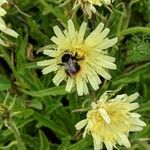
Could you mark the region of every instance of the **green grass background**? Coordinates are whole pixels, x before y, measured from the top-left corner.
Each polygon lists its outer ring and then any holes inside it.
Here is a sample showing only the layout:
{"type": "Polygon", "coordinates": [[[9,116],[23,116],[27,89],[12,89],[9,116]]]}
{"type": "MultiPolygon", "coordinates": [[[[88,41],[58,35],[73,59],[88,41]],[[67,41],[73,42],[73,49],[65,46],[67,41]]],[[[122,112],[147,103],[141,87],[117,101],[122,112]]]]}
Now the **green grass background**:
{"type": "MultiPolygon", "coordinates": [[[[100,7],[96,7],[98,12],[89,21],[80,8],[73,12],[72,7],[74,3],[74,0],[66,1],[66,4],[57,0],[10,0],[10,5],[5,6],[7,11],[7,14],[4,19],[8,25],[17,32],[19,33],[19,37],[16,39],[10,37],[6,37],[9,41],[10,47],[7,48],[0,46],[0,101],[2,104],[8,93],[9,93],[7,105],[10,105],[16,96],[16,102],[13,108],[13,112],[20,111],[13,119],[15,122],[20,133],[20,136],[27,150],[93,150],[92,138],[88,136],[84,139],[82,139],[81,133],[76,133],[74,125],[83,118],[85,118],[86,112],[71,112],[74,110],[81,109],[81,108],[85,109],[89,107],[91,97],[99,98],[102,93],[107,90],[115,90],[122,86],[122,88],[118,93],[124,93],[131,94],[135,92],[139,92],[140,96],[137,100],[141,107],[136,111],[142,115],[141,119],[147,123],[147,126],[141,132],[131,133],[129,137],[132,145],[131,150],[150,150],[149,140],[150,130],[149,118],[150,112],[150,14],[150,0],[115,0],[114,4],[108,8],[104,6],[100,7]],[[53,44],[50,39],[54,34],[52,27],[58,24],[63,30],[66,26],[68,21],[71,17],[74,22],[77,29],[78,29],[83,21],[88,22],[88,27],[87,34],[91,32],[101,20],[111,31],[109,37],[118,37],[119,41],[114,47],[109,49],[109,55],[116,57],[117,71],[109,71],[112,76],[112,81],[105,81],[100,85],[100,89],[96,91],[91,91],[92,94],[86,96],[78,97],[74,89],[70,94],[64,91],[65,83],[62,83],[58,88],[52,83],[53,73],[42,76],[41,72],[41,68],[37,67],[36,62],[46,58],[39,50],[44,46],[53,44]]],[[[0,134],[0,149],[14,150],[17,149],[16,143],[16,139],[12,131],[6,127],[1,125],[0,134]]],[[[119,149],[123,150],[126,148],[122,147],[119,149]]],[[[2,124],[3,120],[2,118],[0,122],[2,124]]]]}

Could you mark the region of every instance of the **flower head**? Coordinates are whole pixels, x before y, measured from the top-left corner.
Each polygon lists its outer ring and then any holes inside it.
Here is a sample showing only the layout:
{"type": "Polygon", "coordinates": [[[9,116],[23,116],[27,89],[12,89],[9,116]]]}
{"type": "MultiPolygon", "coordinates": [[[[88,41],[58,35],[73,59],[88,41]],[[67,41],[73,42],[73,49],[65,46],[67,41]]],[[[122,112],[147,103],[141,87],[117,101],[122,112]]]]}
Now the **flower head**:
{"type": "MultiPolygon", "coordinates": [[[[18,37],[18,33],[17,33],[13,30],[7,27],[4,20],[3,21],[2,15],[3,17],[6,13],[6,12],[2,7],[3,4],[8,2],[5,0],[1,0],[0,3],[0,31],[7,34],[16,38],[18,37]]],[[[7,44],[0,38],[0,45],[7,46],[7,44]]],[[[2,33],[0,33],[0,37],[1,36],[2,33]]]]}
{"type": "Polygon", "coordinates": [[[87,14],[89,16],[89,20],[90,19],[92,15],[92,11],[94,14],[96,11],[95,7],[94,6],[94,5],[101,6],[103,4],[108,5],[114,2],[114,0],[76,0],[75,5],[74,3],[74,8],[76,8],[76,6],[81,5],[82,8],[85,14],[87,14]]]}
{"type": "Polygon", "coordinates": [[[108,94],[106,91],[95,104],[93,101],[91,105],[92,109],[87,113],[87,118],[83,120],[76,124],[76,129],[79,130],[85,126],[85,130],[83,134],[83,138],[88,132],[92,135],[94,143],[94,150],[98,150],[103,148],[103,142],[108,150],[112,150],[114,145],[116,148],[116,144],[123,145],[128,148],[130,147],[130,143],[128,139],[128,136],[129,132],[138,131],[142,130],[142,129],[146,124],[138,118],[141,116],[137,113],[132,112],[139,107],[138,103],[131,103],[140,95],[137,93],[128,96],[125,94],[119,95],[112,99],[109,99],[108,94]]]}
{"type": "Polygon", "coordinates": [[[44,50],[44,54],[50,56],[52,59],[42,61],[37,63],[38,66],[47,66],[42,70],[43,74],[46,74],[53,71],[57,73],[53,79],[53,81],[57,87],[63,80],[67,80],[66,91],[71,92],[72,87],[76,86],[78,95],[89,94],[87,83],[91,84],[94,90],[98,89],[101,82],[99,75],[108,80],[112,77],[107,73],[105,69],[116,69],[116,65],[114,64],[115,58],[111,57],[107,55],[107,48],[111,47],[117,42],[117,38],[110,39],[105,37],[109,34],[109,28],[103,29],[105,24],[100,23],[94,31],[88,36],[84,39],[84,36],[86,31],[87,23],[83,22],[78,32],[77,29],[76,31],[73,23],[70,19],[68,22],[68,29],[62,32],[58,26],[55,26],[54,29],[56,36],[53,36],[51,40],[56,44],[56,48],[53,50],[44,50]]]}

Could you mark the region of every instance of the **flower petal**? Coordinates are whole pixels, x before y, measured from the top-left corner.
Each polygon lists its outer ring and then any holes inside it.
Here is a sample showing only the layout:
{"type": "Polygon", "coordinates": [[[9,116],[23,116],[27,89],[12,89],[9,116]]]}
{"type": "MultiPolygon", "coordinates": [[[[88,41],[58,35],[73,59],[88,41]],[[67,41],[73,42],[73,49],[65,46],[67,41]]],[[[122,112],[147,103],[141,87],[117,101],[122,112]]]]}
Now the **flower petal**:
{"type": "Polygon", "coordinates": [[[59,86],[60,83],[66,78],[66,74],[65,74],[63,69],[60,69],[57,73],[53,79],[54,84],[57,86],[59,86]]]}
{"type": "Polygon", "coordinates": [[[85,120],[82,120],[75,125],[75,128],[78,130],[82,129],[87,123],[87,119],[83,119],[85,120]]]}
{"type": "Polygon", "coordinates": [[[43,74],[47,74],[55,70],[56,70],[56,69],[58,66],[54,64],[55,65],[51,65],[43,69],[42,72],[43,74]]]}
{"type": "Polygon", "coordinates": [[[46,60],[37,62],[37,65],[40,66],[45,66],[52,65],[56,63],[54,59],[49,59],[51,60],[46,60]]]}
{"type": "Polygon", "coordinates": [[[47,55],[51,57],[56,57],[57,51],[53,50],[44,50],[43,53],[45,55],[47,55]]]}
{"type": "Polygon", "coordinates": [[[128,102],[132,102],[138,98],[139,96],[139,92],[138,94],[137,92],[133,94],[128,97],[127,100],[128,102]]]}
{"type": "Polygon", "coordinates": [[[108,125],[111,121],[111,120],[106,110],[102,108],[98,110],[100,111],[99,112],[104,120],[105,120],[105,121],[108,125]]]}
{"type": "Polygon", "coordinates": [[[104,24],[102,22],[100,23],[99,24],[94,31],[90,33],[90,34],[85,40],[85,44],[89,44],[92,40],[93,42],[93,38],[97,37],[103,29],[104,28],[104,24]]]}
{"type": "Polygon", "coordinates": [[[78,95],[81,96],[83,95],[83,85],[84,87],[83,83],[82,78],[78,76],[77,78],[76,76],[76,84],[78,95]]]}
{"type": "Polygon", "coordinates": [[[69,77],[67,81],[66,89],[67,93],[68,91],[69,93],[74,85],[74,80],[73,79],[69,77]]]}
{"type": "Polygon", "coordinates": [[[6,11],[2,8],[0,6],[0,16],[4,16],[6,13],[6,11]]]}
{"type": "Polygon", "coordinates": [[[0,5],[1,7],[4,3],[8,3],[7,0],[0,0],[0,5]]]}
{"type": "Polygon", "coordinates": [[[128,148],[132,147],[131,146],[131,145],[126,135],[122,133],[117,134],[119,135],[120,139],[125,147],[128,148]]]}
{"type": "Polygon", "coordinates": [[[79,42],[83,42],[83,39],[86,31],[87,25],[87,23],[83,22],[79,30],[78,36],[78,40],[79,42]]]}
{"type": "Polygon", "coordinates": [[[105,141],[105,143],[107,150],[113,150],[113,146],[111,142],[109,141],[105,141]]]}

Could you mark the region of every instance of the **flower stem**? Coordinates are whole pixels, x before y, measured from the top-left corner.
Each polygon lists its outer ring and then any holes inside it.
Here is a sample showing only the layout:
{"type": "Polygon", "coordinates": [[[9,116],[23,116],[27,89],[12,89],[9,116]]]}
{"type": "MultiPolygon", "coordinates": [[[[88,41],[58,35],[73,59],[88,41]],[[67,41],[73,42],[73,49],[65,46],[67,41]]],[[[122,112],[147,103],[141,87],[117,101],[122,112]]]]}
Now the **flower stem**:
{"type": "Polygon", "coordinates": [[[124,36],[130,34],[132,34],[140,32],[148,34],[150,34],[150,28],[148,27],[133,27],[126,29],[121,32],[119,36],[124,36]]]}
{"type": "Polygon", "coordinates": [[[123,3],[122,6],[123,10],[122,13],[119,15],[121,15],[119,21],[117,28],[117,36],[119,36],[122,29],[122,27],[124,23],[124,19],[126,16],[126,9],[123,3]]]}

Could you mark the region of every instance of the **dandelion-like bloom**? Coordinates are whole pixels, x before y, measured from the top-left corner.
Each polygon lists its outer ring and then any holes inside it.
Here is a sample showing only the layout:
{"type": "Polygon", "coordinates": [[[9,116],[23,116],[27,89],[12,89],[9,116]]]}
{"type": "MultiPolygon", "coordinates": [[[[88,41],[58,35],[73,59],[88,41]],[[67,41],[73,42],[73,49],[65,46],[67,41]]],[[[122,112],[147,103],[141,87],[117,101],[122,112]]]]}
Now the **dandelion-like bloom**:
{"type": "Polygon", "coordinates": [[[109,32],[109,28],[103,29],[105,24],[100,23],[94,31],[88,36],[84,39],[85,31],[86,31],[87,23],[83,22],[78,32],[77,29],[76,31],[73,23],[70,19],[68,22],[68,29],[62,32],[58,26],[55,26],[54,29],[56,36],[53,36],[51,40],[56,44],[56,49],[52,50],[44,50],[44,54],[49,56],[52,59],[42,61],[37,63],[38,66],[46,66],[46,68],[42,70],[43,74],[46,74],[53,71],[57,73],[53,79],[54,84],[57,86],[64,80],[67,80],[66,91],[71,92],[72,87],[76,86],[78,95],[88,94],[89,93],[87,85],[88,81],[91,84],[94,90],[98,89],[101,82],[99,75],[108,80],[112,77],[107,73],[106,69],[116,69],[116,65],[114,64],[115,58],[111,57],[107,55],[107,48],[111,47],[117,42],[117,38],[110,39],[106,37],[109,32]]]}
{"type": "Polygon", "coordinates": [[[91,105],[92,109],[92,110],[88,111],[87,116],[87,118],[83,120],[76,124],[76,129],[79,130],[85,127],[84,134],[83,132],[83,136],[84,138],[88,132],[92,135],[94,143],[94,150],[99,150],[103,148],[103,142],[108,150],[112,150],[114,146],[116,149],[116,144],[123,145],[128,148],[130,147],[130,143],[128,139],[129,132],[138,131],[142,130],[143,128],[146,124],[138,118],[141,116],[137,113],[132,112],[139,107],[138,103],[131,103],[140,95],[137,93],[135,93],[129,96],[125,94],[119,95],[112,99],[109,99],[108,94],[106,91],[95,104],[93,101],[91,105]]]}
{"type": "MultiPolygon", "coordinates": [[[[13,30],[7,27],[2,17],[3,16],[7,13],[6,12],[2,7],[2,5],[5,3],[9,3],[5,0],[1,0],[0,3],[0,31],[7,34],[16,38],[18,37],[18,33],[17,33],[13,30]]],[[[0,37],[0,45],[7,46],[7,45],[0,37]]],[[[1,32],[0,35],[1,37],[1,32]]]]}
{"type": "Polygon", "coordinates": [[[77,7],[75,6],[81,5],[82,8],[85,14],[87,14],[89,16],[89,20],[91,18],[92,14],[93,13],[91,12],[96,13],[96,10],[94,6],[97,5],[97,6],[101,6],[103,4],[108,5],[114,2],[114,0],[76,0],[76,1],[74,5],[73,9],[77,7]]]}

